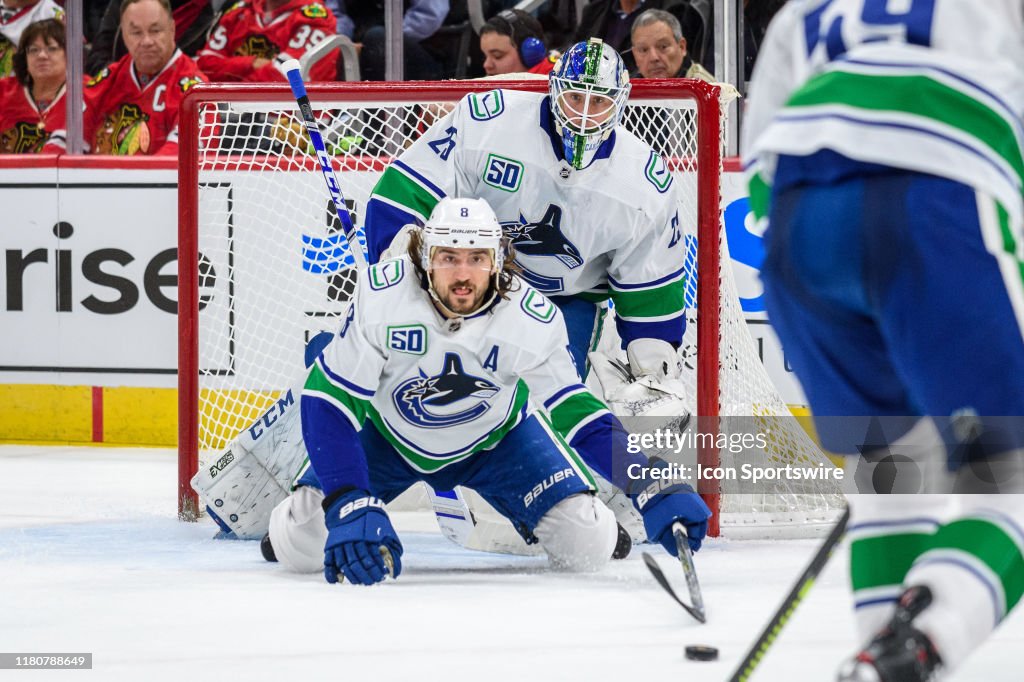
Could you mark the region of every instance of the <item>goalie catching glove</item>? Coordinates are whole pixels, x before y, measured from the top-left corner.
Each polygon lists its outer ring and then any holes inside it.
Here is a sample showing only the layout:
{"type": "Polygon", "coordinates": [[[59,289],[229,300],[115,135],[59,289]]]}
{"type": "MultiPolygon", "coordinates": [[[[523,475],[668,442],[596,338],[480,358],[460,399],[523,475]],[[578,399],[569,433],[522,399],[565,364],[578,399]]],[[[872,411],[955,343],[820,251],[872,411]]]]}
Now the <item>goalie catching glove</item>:
{"type": "Polygon", "coordinates": [[[689,420],[684,383],[680,379],[681,368],[677,352],[669,343],[656,339],[636,339],[627,346],[628,365],[598,350],[589,354],[590,362],[603,390],[605,399],[614,415],[621,417],[657,416],[682,417],[682,426],[689,420]]]}
{"type": "Polygon", "coordinates": [[[341,489],[324,499],[323,505],[328,533],[324,551],[324,574],[328,583],[338,583],[340,576],[352,583],[363,585],[370,585],[383,581],[386,576],[397,578],[401,572],[401,558],[403,548],[385,510],[383,501],[360,489],[341,489]]]}
{"type": "Polygon", "coordinates": [[[690,548],[694,552],[698,551],[706,534],[711,511],[690,485],[669,478],[671,472],[669,463],[653,457],[643,475],[631,487],[630,494],[643,519],[644,526],[649,539],[662,545],[670,555],[677,556],[677,548],[672,526],[677,521],[682,523],[686,529],[690,548]]]}

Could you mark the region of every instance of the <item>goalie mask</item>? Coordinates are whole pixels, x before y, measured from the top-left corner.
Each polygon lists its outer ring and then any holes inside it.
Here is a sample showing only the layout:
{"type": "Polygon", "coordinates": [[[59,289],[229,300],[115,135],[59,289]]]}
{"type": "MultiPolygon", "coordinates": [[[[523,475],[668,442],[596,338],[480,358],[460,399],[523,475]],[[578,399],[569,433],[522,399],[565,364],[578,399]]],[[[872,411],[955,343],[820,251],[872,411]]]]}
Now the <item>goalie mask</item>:
{"type": "Polygon", "coordinates": [[[550,105],[557,133],[561,138],[565,157],[577,170],[587,167],[594,158],[602,142],[608,138],[620,119],[625,107],[630,89],[628,73],[619,54],[596,37],[587,41],[578,43],[562,55],[549,76],[550,105]]]}
{"type": "Polygon", "coordinates": [[[426,275],[430,295],[446,314],[452,317],[469,315],[489,305],[498,295],[498,283],[506,255],[502,229],[488,203],[482,199],[445,198],[438,203],[421,230],[420,262],[426,275]],[[486,271],[486,289],[480,293],[474,291],[475,283],[474,271],[486,271]]]}

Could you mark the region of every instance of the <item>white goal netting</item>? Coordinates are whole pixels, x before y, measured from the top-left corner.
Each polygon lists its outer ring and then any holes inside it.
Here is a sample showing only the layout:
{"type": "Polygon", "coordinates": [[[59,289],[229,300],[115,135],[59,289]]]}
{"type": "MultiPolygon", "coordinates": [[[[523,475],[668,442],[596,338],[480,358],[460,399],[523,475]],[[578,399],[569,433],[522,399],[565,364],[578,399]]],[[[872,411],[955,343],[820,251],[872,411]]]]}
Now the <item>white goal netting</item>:
{"type": "MultiPolygon", "coordinates": [[[[295,113],[296,107],[284,88],[221,88],[199,100],[194,118],[185,117],[183,144],[194,144],[194,158],[181,168],[183,245],[187,251],[192,230],[199,256],[196,271],[198,317],[183,306],[182,420],[196,419],[194,430],[183,429],[181,476],[195,470],[195,460],[212,456],[274,405],[302,376],[305,343],[320,330],[335,331],[345,316],[354,271],[320,173],[295,113]],[[198,343],[191,356],[187,340],[197,327],[198,343]]],[[[717,412],[720,432],[761,432],[764,445],[736,455],[721,449],[721,465],[737,469],[746,462],[765,467],[832,465],[795,421],[764,370],[740,308],[721,227],[717,186],[721,172],[722,124],[718,116],[707,119],[697,116],[697,98],[682,91],[635,86],[623,124],[665,156],[680,188],[679,217],[686,230],[688,329],[682,349],[694,415],[699,411],[695,398],[712,373],[718,382],[717,412]],[[719,345],[715,360],[697,371],[698,318],[714,319],[697,307],[698,280],[710,276],[717,284],[717,300],[701,303],[717,310],[717,331],[707,343],[719,345]],[[722,265],[708,272],[698,255],[698,220],[701,210],[710,214],[722,265]]],[[[338,85],[311,88],[312,99],[355,225],[361,227],[370,191],[385,166],[467,91],[484,87],[476,82],[435,84],[338,85]]],[[[757,483],[723,480],[720,516],[725,535],[803,535],[824,528],[843,505],[837,486],[788,480],[757,483]]],[[[545,84],[505,83],[503,87],[542,89],[545,84]]]]}

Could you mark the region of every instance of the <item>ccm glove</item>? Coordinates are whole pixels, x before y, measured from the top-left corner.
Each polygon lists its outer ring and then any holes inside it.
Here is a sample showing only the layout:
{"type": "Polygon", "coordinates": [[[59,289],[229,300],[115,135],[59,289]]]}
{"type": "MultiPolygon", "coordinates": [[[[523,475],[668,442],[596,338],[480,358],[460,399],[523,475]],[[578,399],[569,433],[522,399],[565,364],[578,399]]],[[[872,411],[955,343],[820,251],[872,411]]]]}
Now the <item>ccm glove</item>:
{"type": "Polygon", "coordinates": [[[677,556],[677,549],[672,527],[675,522],[681,522],[686,529],[691,551],[698,551],[706,534],[711,511],[690,485],[667,478],[654,477],[651,472],[660,470],[668,474],[669,465],[661,459],[652,459],[644,478],[635,482],[633,500],[642,517],[648,538],[662,545],[670,555],[677,556]]]}
{"type": "Polygon", "coordinates": [[[353,584],[370,585],[380,582],[388,575],[397,578],[401,571],[401,556],[403,548],[385,510],[383,501],[359,489],[343,489],[326,498],[323,503],[328,536],[325,544],[324,573],[326,581],[333,584],[339,582],[339,574],[353,584]],[[393,566],[388,566],[387,554],[393,566]]]}

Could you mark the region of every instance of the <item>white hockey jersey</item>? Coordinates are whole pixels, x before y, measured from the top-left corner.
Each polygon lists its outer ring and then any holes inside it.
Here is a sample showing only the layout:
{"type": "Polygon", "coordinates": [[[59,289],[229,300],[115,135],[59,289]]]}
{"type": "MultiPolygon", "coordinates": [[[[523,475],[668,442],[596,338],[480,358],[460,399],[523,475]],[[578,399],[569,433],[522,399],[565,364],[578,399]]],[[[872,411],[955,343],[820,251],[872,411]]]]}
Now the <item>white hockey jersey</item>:
{"type": "Polygon", "coordinates": [[[827,148],[851,159],[937,175],[980,188],[995,196],[1012,217],[1021,220],[1024,171],[1022,114],[1024,110],[1024,3],[1018,0],[791,0],[774,19],[759,53],[744,119],[743,147],[746,167],[752,172],[751,199],[755,213],[763,216],[778,154],[804,156],[827,148]]]}
{"type": "MultiPolygon", "coordinates": [[[[338,334],[312,368],[302,399],[321,399],[341,412],[357,432],[368,418],[414,470],[429,474],[493,446],[531,411],[529,398],[547,409],[555,428],[566,435],[609,412],[580,382],[567,348],[567,335],[560,311],[538,291],[526,285],[472,316],[450,321],[440,315],[424,290],[411,261],[404,257],[379,262],[360,275],[353,305],[338,334]]],[[[359,443],[324,443],[342,457],[359,443]]],[[[307,446],[313,451],[310,434],[316,438],[317,424],[306,423],[307,446]]]]}
{"type": "Polygon", "coordinates": [[[547,295],[573,295],[595,300],[613,299],[620,318],[635,326],[622,337],[654,337],[678,344],[682,337],[685,245],[679,221],[677,187],[663,158],[620,125],[598,151],[596,160],[584,170],[575,170],[563,159],[561,142],[551,134],[549,100],[545,95],[504,89],[464,96],[452,112],[440,120],[388,167],[373,191],[367,209],[366,226],[370,259],[375,261],[403,225],[417,221],[422,223],[442,196],[484,198],[491,205],[516,251],[516,261],[523,269],[523,279],[547,295]]]}

